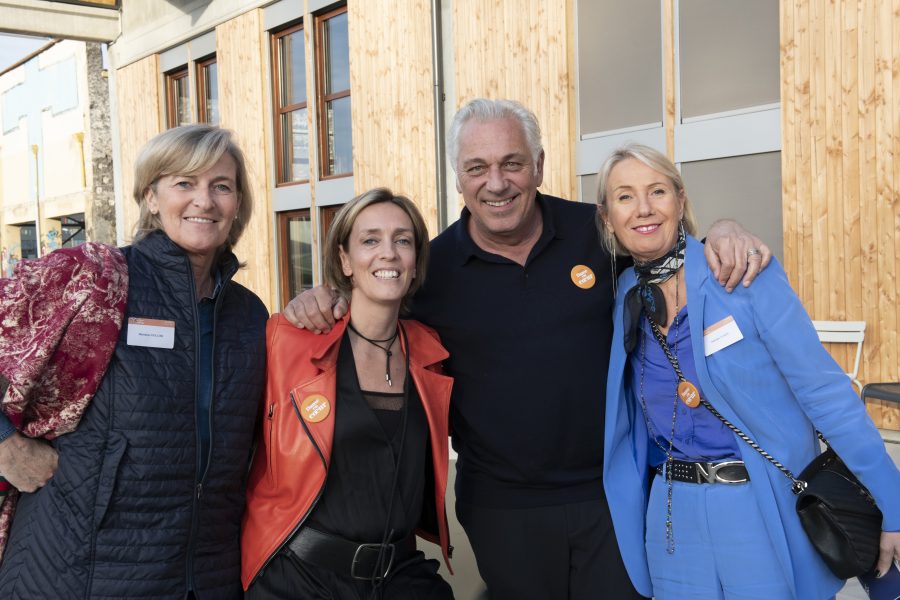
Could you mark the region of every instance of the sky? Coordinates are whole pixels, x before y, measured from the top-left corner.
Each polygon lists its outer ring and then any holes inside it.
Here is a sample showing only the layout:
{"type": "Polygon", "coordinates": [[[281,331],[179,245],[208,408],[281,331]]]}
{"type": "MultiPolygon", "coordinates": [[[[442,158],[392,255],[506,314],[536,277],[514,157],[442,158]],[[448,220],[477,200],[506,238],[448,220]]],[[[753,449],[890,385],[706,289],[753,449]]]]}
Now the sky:
{"type": "Polygon", "coordinates": [[[47,43],[50,39],[10,34],[0,33],[0,72],[16,62],[47,43]]]}

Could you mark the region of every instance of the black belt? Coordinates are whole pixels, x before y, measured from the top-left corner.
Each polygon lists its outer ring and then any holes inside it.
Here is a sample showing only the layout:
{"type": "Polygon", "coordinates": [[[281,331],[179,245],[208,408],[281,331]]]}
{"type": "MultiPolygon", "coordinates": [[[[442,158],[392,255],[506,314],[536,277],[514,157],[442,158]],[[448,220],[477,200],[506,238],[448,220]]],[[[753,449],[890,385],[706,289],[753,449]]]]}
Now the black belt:
{"type": "Polygon", "coordinates": [[[338,574],[361,580],[382,579],[388,576],[393,566],[401,563],[416,551],[415,538],[413,534],[399,541],[382,545],[381,543],[361,543],[348,540],[338,536],[318,531],[309,527],[303,527],[290,541],[286,547],[298,558],[317,566],[328,569],[338,574]],[[378,557],[383,545],[382,568],[376,571],[378,557]]]}
{"type": "MultiPolygon", "coordinates": [[[[672,463],[672,477],[673,481],[692,483],[716,483],[735,484],[748,482],[750,477],[743,461],[726,461],[717,463],[703,462],[691,462],[675,460],[672,463]]],[[[656,467],[657,474],[664,475],[664,468],[668,462],[656,467]]]]}

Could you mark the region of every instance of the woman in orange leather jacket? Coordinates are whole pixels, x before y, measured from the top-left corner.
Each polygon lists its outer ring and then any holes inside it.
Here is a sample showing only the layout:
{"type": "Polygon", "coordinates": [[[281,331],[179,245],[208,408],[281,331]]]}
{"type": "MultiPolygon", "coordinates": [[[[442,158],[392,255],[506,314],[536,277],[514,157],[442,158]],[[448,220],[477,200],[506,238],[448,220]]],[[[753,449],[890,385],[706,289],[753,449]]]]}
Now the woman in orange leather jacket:
{"type": "Polygon", "coordinates": [[[287,597],[425,599],[454,597],[447,583],[437,574],[438,564],[415,549],[415,534],[440,545],[449,568],[449,540],[444,502],[448,463],[448,414],[452,379],[442,374],[441,361],[449,356],[432,330],[415,321],[398,319],[401,308],[424,278],[428,243],[425,223],[412,201],[379,188],[354,198],[339,211],[328,235],[324,257],[326,282],[351,301],[351,314],[322,336],[295,327],[278,314],[267,323],[267,390],[262,411],[263,427],[250,475],[242,536],[242,581],[250,600],[287,597]]]}

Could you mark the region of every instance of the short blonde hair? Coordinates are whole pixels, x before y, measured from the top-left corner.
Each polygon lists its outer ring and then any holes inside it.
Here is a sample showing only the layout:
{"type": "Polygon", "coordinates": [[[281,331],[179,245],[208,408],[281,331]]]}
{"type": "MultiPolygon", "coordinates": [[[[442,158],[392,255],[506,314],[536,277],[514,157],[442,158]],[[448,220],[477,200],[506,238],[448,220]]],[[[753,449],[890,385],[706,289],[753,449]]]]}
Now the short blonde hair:
{"type": "Polygon", "coordinates": [[[355,197],[343,206],[334,218],[327,236],[324,251],[324,282],[331,287],[342,297],[349,301],[353,287],[351,278],[344,274],[340,256],[341,249],[347,252],[346,245],[359,214],[368,207],[380,203],[389,202],[401,208],[410,218],[413,228],[416,257],[416,275],[402,301],[402,308],[407,310],[409,301],[415,292],[422,284],[425,278],[428,258],[429,238],[427,227],[421,214],[415,204],[407,197],[395,194],[387,188],[375,188],[355,197]]]}
{"type": "Polygon", "coordinates": [[[610,254],[628,255],[629,253],[607,229],[605,225],[608,215],[608,208],[607,186],[611,172],[615,166],[627,159],[631,158],[639,161],[648,167],[665,176],[669,179],[677,196],[684,198],[684,210],[681,222],[686,233],[693,236],[697,235],[697,226],[691,205],[686,193],[682,177],[675,165],[662,153],[648,146],[635,143],[628,143],[614,150],[601,166],[598,173],[597,202],[598,206],[597,219],[597,225],[603,245],[610,254]]]}
{"type": "Polygon", "coordinates": [[[235,161],[238,209],[227,238],[225,246],[230,250],[238,241],[252,214],[253,200],[243,153],[234,141],[231,131],[204,124],[196,124],[172,128],[159,134],[146,143],[139,154],[136,162],[133,196],[140,209],[140,214],[134,236],[135,241],[142,239],[154,231],[163,229],[159,215],[151,213],[146,201],[147,192],[151,190],[155,193],[159,179],[166,176],[175,175],[191,176],[199,174],[213,167],[226,152],[235,161]]]}

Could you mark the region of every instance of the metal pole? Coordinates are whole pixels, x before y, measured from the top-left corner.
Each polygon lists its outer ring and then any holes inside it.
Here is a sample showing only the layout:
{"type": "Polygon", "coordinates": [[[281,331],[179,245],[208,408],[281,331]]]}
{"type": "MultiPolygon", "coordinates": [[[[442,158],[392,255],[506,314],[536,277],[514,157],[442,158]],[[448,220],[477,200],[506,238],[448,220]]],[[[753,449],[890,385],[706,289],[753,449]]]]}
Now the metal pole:
{"type": "Polygon", "coordinates": [[[432,18],[433,81],[434,130],[435,134],[436,184],[437,188],[437,233],[442,232],[447,226],[446,162],[445,153],[444,110],[444,93],[442,43],[441,0],[431,0],[432,18]]]}
{"type": "Polygon", "coordinates": [[[41,246],[42,231],[41,220],[40,191],[39,183],[40,181],[39,162],[38,158],[39,148],[37,144],[32,144],[31,149],[34,157],[35,175],[35,229],[36,255],[39,259],[42,255],[41,246]]]}

